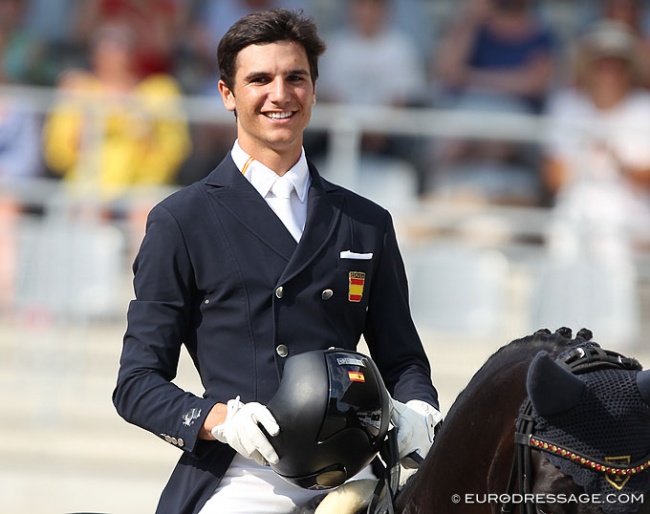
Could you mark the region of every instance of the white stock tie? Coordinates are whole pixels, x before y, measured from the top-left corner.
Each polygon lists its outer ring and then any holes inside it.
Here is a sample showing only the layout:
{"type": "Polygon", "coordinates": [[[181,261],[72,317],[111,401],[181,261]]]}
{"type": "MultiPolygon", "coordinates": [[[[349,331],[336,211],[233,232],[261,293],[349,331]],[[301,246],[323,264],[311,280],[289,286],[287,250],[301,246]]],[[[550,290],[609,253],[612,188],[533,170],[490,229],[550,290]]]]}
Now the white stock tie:
{"type": "Polygon", "coordinates": [[[293,183],[288,179],[280,176],[274,183],[271,189],[275,197],[272,206],[274,211],[297,242],[301,239],[302,229],[298,224],[293,210],[291,204],[291,194],[295,189],[293,183]]]}

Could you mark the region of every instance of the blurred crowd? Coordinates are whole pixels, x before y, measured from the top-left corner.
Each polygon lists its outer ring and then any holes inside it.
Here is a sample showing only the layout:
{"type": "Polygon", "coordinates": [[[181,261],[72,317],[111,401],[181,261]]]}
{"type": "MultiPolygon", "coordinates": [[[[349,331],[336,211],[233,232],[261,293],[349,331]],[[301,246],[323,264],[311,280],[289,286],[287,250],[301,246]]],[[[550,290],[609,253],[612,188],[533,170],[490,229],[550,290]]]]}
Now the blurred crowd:
{"type": "MultiPolygon", "coordinates": [[[[638,204],[643,204],[650,181],[650,156],[640,132],[611,128],[622,123],[644,125],[648,118],[649,17],[644,0],[466,0],[459,2],[424,0],[337,0],[329,2],[289,0],[0,0],[0,85],[56,87],[57,101],[45,115],[37,115],[24,100],[0,98],[0,177],[3,181],[43,176],[100,188],[107,197],[116,196],[133,185],[185,185],[206,175],[230,148],[235,127],[187,120],[178,101],[185,95],[217,98],[216,48],[220,37],[233,21],[248,12],[273,7],[302,8],[316,19],[327,42],[318,89],[319,106],[328,102],[369,106],[426,107],[467,112],[548,115],[561,125],[542,145],[489,138],[430,138],[369,133],[362,136],[363,154],[401,159],[412,167],[419,197],[547,206],[576,182],[619,181],[631,186],[638,204]]],[[[327,151],[329,134],[310,133],[305,143],[308,154],[316,159],[327,151]]]]}
{"type": "MultiPolygon", "coordinates": [[[[566,197],[582,196],[598,207],[613,197],[638,220],[646,216],[650,183],[650,150],[644,130],[650,122],[650,47],[648,13],[645,0],[464,0],[460,2],[424,0],[131,0],[0,0],[0,86],[46,86],[57,91],[56,100],[45,113],[37,113],[27,98],[0,96],[0,179],[5,183],[32,177],[59,178],[82,189],[91,188],[107,199],[118,198],[132,186],[165,185],[182,186],[204,177],[231,148],[235,126],[187,119],[180,100],[186,96],[212,98],[219,105],[215,56],[219,38],[234,20],[249,12],[274,7],[302,8],[315,18],[328,45],[317,90],[319,106],[330,102],[349,105],[431,108],[488,115],[506,113],[547,116],[554,122],[548,136],[535,143],[498,139],[498,130],[488,138],[434,138],[368,133],[361,138],[363,155],[395,158],[407,163],[413,171],[418,198],[524,205],[552,205],[566,197]]],[[[329,134],[312,131],[304,142],[309,156],[316,160],[327,152],[329,134]]]]}

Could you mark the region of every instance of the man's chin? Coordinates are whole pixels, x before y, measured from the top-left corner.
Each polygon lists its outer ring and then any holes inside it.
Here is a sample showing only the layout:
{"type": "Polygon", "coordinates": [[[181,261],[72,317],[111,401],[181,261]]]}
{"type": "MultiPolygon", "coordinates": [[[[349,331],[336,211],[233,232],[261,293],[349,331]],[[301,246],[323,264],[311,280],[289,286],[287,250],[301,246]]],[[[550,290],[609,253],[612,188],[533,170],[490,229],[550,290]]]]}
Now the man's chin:
{"type": "Polygon", "coordinates": [[[280,152],[285,151],[290,151],[293,149],[302,147],[302,137],[298,137],[293,131],[291,134],[275,134],[271,137],[266,140],[268,146],[276,151],[280,152]]]}

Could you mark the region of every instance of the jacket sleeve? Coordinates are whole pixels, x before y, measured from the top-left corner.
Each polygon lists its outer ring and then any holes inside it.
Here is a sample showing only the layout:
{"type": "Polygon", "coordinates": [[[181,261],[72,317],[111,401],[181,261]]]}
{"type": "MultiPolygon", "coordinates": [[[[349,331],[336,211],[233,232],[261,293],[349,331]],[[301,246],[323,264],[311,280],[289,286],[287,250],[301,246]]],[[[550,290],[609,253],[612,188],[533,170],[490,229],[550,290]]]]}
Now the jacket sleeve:
{"type": "Polygon", "coordinates": [[[176,377],[181,347],[188,334],[193,286],[193,271],[182,232],[173,216],[163,207],[157,206],[150,213],[145,237],[134,265],[134,279],[135,299],[130,302],[116,388],[113,394],[113,401],[119,414],[127,421],[145,429],[186,451],[193,451],[204,419],[215,402],[182,390],[171,381],[176,377]]]}
{"type": "Polygon", "coordinates": [[[404,265],[398,245],[392,219],[386,211],[386,224],[381,255],[375,271],[369,302],[366,325],[364,335],[373,359],[377,363],[388,390],[395,399],[404,402],[414,399],[422,400],[439,410],[439,405],[437,392],[431,381],[431,370],[429,362],[411,315],[409,303],[408,283],[404,265]]]}

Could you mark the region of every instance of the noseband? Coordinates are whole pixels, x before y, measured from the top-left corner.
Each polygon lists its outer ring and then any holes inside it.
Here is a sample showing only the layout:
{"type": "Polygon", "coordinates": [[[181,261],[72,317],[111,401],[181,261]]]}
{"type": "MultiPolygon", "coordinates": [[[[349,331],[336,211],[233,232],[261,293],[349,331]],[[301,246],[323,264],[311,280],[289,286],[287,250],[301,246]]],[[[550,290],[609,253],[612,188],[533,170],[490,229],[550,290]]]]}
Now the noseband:
{"type": "MultiPolygon", "coordinates": [[[[623,476],[632,475],[650,468],[650,460],[621,466],[595,459],[535,436],[535,420],[532,414],[533,405],[528,396],[523,402],[517,421],[515,436],[515,454],[512,465],[506,495],[507,500],[501,504],[501,514],[513,514],[515,506],[512,498],[517,484],[519,493],[524,499],[532,497],[532,450],[544,451],[570,460],[582,466],[605,474],[623,476]]],[[[608,369],[631,370],[642,370],[641,365],[636,359],[625,357],[617,353],[592,345],[575,347],[557,360],[564,365],[575,375],[608,369]]],[[[520,514],[536,514],[536,504],[531,501],[523,501],[520,514]]]]}

